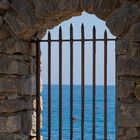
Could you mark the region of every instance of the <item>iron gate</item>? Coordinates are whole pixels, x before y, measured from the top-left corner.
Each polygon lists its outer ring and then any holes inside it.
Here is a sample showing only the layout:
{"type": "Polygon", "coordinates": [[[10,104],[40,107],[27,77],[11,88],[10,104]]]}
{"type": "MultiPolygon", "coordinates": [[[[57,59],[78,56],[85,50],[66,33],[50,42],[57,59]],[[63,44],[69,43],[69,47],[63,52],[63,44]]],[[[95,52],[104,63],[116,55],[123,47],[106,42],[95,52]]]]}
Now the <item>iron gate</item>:
{"type": "Polygon", "coordinates": [[[70,140],[74,139],[73,138],[73,86],[73,43],[76,42],[81,42],[81,110],[81,140],[84,140],[84,131],[85,111],[85,105],[84,101],[85,97],[85,88],[84,90],[85,84],[85,68],[84,70],[85,64],[85,42],[92,42],[92,94],[92,140],[95,140],[95,119],[96,115],[95,112],[96,102],[95,104],[96,96],[96,46],[96,42],[100,41],[104,42],[104,140],[107,140],[107,45],[108,41],[114,41],[117,39],[108,38],[107,35],[107,31],[104,32],[104,38],[102,39],[97,39],[96,36],[96,29],[94,25],[93,28],[93,34],[91,39],[86,39],[85,37],[84,24],[82,24],[81,29],[81,38],[79,39],[74,39],[73,34],[73,27],[71,23],[70,28],[70,39],[63,39],[62,36],[62,29],[60,26],[59,31],[59,39],[53,39],[51,38],[51,34],[52,33],[48,32],[48,39],[46,40],[37,40],[36,43],[36,113],[37,111],[36,120],[36,132],[37,140],[40,140],[40,112],[41,114],[40,107],[40,43],[43,42],[47,42],[48,44],[48,133],[48,140],[51,140],[51,88],[51,43],[54,42],[58,42],[59,44],[59,96],[59,119],[58,117],[59,125],[59,140],[62,140],[62,110],[63,112],[62,103],[62,73],[63,75],[62,68],[62,48],[63,42],[69,42],[70,44],[70,103],[69,101],[70,107],[70,120],[69,118],[70,124],[70,140]]]}

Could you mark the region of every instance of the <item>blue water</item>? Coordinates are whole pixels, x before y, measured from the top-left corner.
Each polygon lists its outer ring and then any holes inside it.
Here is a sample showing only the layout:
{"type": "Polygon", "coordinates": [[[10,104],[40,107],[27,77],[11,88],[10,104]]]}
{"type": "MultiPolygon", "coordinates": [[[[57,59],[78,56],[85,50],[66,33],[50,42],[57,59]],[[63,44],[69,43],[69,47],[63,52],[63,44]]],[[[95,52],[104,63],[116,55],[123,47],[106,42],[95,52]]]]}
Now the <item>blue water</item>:
{"type": "MultiPolygon", "coordinates": [[[[103,136],[104,116],[104,94],[103,90],[104,90],[103,86],[97,86],[96,89],[96,140],[103,140],[103,136]]],[[[108,140],[115,140],[115,87],[113,86],[108,86],[107,91],[108,89],[108,96],[107,94],[108,102],[108,107],[107,105],[108,113],[107,117],[108,129],[108,140]]],[[[92,91],[92,87],[90,86],[85,86],[85,135],[84,139],[87,140],[92,140],[92,91]]],[[[74,86],[74,117],[78,120],[74,121],[73,127],[74,129],[74,140],[80,140],[81,123],[81,110],[80,112],[81,104],[81,87],[79,86],[74,86]]],[[[69,133],[70,131],[69,126],[70,128],[69,119],[70,107],[69,102],[70,94],[69,96],[70,87],[64,84],[63,89],[63,119],[63,125],[62,123],[63,130],[62,132],[63,140],[69,140],[69,133]]],[[[58,86],[56,85],[52,85],[51,90],[52,88],[52,97],[51,101],[52,103],[52,112],[51,110],[52,115],[52,119],[51,123],[52,127],[52,140],[58,140],[58,86]]],[[[42,94],[43,100],[43,126],[41,130],[42,135],[44,139],[45,140],[47,140],[47,85],[44,85],[42,94]]]]}

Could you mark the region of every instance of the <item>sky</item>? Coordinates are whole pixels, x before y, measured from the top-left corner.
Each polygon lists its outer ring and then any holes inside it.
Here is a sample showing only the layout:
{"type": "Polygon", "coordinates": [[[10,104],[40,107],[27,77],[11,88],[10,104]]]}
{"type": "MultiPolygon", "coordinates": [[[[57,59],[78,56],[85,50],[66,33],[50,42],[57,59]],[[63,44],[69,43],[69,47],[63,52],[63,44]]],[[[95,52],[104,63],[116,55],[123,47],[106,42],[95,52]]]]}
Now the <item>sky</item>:
{"type": "MultiPolygon", "coordinates": [[[[63,32],[63,38],[65,39],[69,39],[69,28],[71,23],[73,24],[74,32],[74,38],[76,39],[80,39],[81,35],[81,24],[84,23],[85,29],[85,38],[92,38],[92,29],[95,24],[96,28],[96,34],[97,38],[103,38],[104,36],[104,30],[107,30],[108,34],[108,38],[115,38],[109,31],[105,24],[105,22],[101,20],[94,15],[91,15],[85,12],[83,12],[81,16],[72,17],[72,18],[68,20],[61,23],[61,24],[50,30],[46,32],[50,31],[51,33],[52,39],[58,39],[59,26],[60,27],[61,25],[63,32]]],[[[96,51],[96,81],[97,85],[103,85],[104,67],[104,53],[103,55],[104,47],[104,42],[97,42],[96,51]]],[[[107,64],[108,72],[108,85],[115,85],[115,42],[108,42],[108,66],[107,64]]],[[[85,84],[87,85],[91,85],[92,83],[92,42],[86,42],[85,45],[85,84]]],[[[69,85],[70,78],[70,50],[69,43],[63,43],[63,58],[62,62],[63,66],[62,68],[63,74],[63,80],[62,80],[64,85],[69,85]]],[[[75,42],[74,45],[74,84],[78,86],[81,82],[81,45],[79,41],[79,43],[75,42]]],[[[58,84],[59,79],[58,75],[59,73],[58,69],[59,59],[58,51],[59,47],[58,48],[58,43],[52,43],[52,48],[51,46],[52,52],[52,59],[51,63],[52,63],[51,69],[52,69],[51,79],[51,83],[56,85],[57,84],[58,84]]],[[[48,48],[47,43],[41,43],[41,48],[42,54],[41,59],[42,63],[41,68],[41,74],[42,82],[43,84],[47,84],[48,74],[47,76],[48,67],[47,69],[48,62],[47,64],[48,58],[48,48]]],[[[43,39],[47,39],[47,35],[43,39]]]]}

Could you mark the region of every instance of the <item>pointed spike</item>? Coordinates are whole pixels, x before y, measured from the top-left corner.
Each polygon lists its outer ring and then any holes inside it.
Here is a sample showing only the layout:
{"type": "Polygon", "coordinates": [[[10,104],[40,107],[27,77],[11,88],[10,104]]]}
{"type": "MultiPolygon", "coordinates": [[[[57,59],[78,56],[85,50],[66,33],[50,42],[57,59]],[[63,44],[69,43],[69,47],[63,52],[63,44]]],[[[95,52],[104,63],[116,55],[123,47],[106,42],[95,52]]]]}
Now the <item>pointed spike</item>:
{"type": "Polygon", "coordinates": [[[62,27],[60,25],[59,30],[59,39],[63,40],[62,39],[62,27]]]}
{"type": "Polygon", "coordinates": [[[50,41],[51,37],[51,32],[49,30],[48,34],[48,38],[50,41]]]}
{"type": "Polygon", "coordinates": [[[84,24],[82,22],[81,29],[81,36],[83,40],[84,38],[84,24]]]}
{"type": "Polygon", "coordinates": [[[94,24],[93,29],[93,37],[95,40],[96,36],[96,28],[94,24]]]}
{"type": "Polygon", "coordinates": [[[73,26],[71,22],[70,27],[70,38],[73,39],[73,26]]]}
{"type": "Polygon", "coordinates": [[[83,30],[84,26],[84,23],[82,23],[81,27],[83,30]]]}
{"type": "Polygon", "coordinates": [[[60,25],[59,29],[59,33],[62,32],[62,27],[60,25]]]}
{"type": "Polygon", "coordinates": [[[71,22],[70,26],[71,30],[73,28],[73,24],[71,22]]]}
{"type": "Polygon", "coordinates": [[[105,30],[104,35],[107,36],[107,30],[105,30]]]}
{"type": "Polygon", "coordinates": [[[73,32],[73,26],[71,22],[70,27],[70,31],[73,32]]]}
{"type": "Polygon", "coordinates": [[[94,24],[93,29],[93,31],[96,32],[96,28],[94,24]]]}

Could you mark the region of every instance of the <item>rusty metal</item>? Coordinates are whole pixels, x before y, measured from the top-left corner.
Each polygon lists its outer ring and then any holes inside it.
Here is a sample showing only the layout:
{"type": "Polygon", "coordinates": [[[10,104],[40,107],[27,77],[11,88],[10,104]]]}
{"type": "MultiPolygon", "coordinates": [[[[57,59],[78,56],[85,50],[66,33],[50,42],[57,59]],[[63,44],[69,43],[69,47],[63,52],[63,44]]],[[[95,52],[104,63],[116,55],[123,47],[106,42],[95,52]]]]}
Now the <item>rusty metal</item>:
{"type": "Polygon", "coordinates": [[[36,134],[37,140],[40,140],[40,43],[41,42],[37,41],[36,50],[36,134]]]}
{"type": "Polygon", "coordinates": [[[85,54],[84,50],[85,44],[84,38],[85,40],[84,35],[84,24],[82,24],[81,29],[81,140],[84,140],[84,98],[85,94],[84,87],[84,80],[85,82],[84,75],[84,63],[85,65],[84,60],[84,52],[85,54]]]}
{"type": "Polygon", "coordinates": [[[48,36],[48,140],[51,140],[51,34],[49,31],[48,36]]]}
{"type": "Polygon", "coordinates": [[[107,140],[107,31],[105,31],[104,34],[104,140],[107,140]]]}
{"type": "Polygon", "coordinates": [[[96,29],[94,25],[93,30],[93,34],[92,39],[86,39],[85,37],[84,24],[81,25],[81,38],[79,39],[74,39],[73,34],[73,27],[71,23],[70,28],[70,39],[63,39],[62,36],[62,29],[60,26],[59,31],[59,39],[51,39],[51,34],[49,31],[48,36],[48,40],[37,40],[36,43],[36,113],[37,111],[36,120],[36,126],[37,140],[40,140],[40,43],[43,42],[47,42],[48,44],[48,140],[51,140],[51,104],[52,106],[51,99],[51,43],[54,42],[58,42],[59,46],[59,89],[58,93],[59,99],[58,107],[59,105],[58,130],[58,140],[62,140],[62,108],[62,78],[62,43],[65,42],[69,42],[70,44],[70,102],[69,100],[70,106],[70,136],[70,140],[73,140],[74,131],[73,126],[73,114],[74,110],[73,101],[73,81],[74,83],[73,74],[74,70],[73,63],[74,59],[73,55],[74,51],[74,42],[80,42],[81,44],[81,140],[84,140],[84,133],[85,105],[85,42],[87,41],[92,42],[92,94],[92,105],[91,103],[92,109],[92,138],[90,139],[95,140],[96,138],[96,102],[96,51],[96,42],[99,41],[103,41],[104,43],[104,140],[107,140],[107,42],[110,41],[114,41],[117,39],[107,38],[107,32],[105,31],[103,39],[97,39],[96,36],[96,29]]]}
{"type": "Polygon", "coordinates": [[[74,139],[73,138],[73,27],[71,23],[70,28],[70,140],[74,139]]]}
{"type": "Polygon", "coordinates": [[[59,31],[59,140],[62,140],[62,29],[60,26],[59,31]]]}
{"type": "Polygon", "coordinates": [[[96,96],[96,29],[94,25],[93,30],[93,53],[92,51],[93,55],[93,59],[92,62],[93,60],[92,73],[92,140],[95,140],[95,116],[96,118],[95,113],[95,104],[96,98],[95,100],[96,96]]]}
{"type": "MultiPolygon", "coordinates": [[[[73,39],[73,42],[81,42],[83,40],[81,39],[73,39]]],[[[108,38],[107,41],[115,41],[117,39],[115,38],[108,38]]],[[[85,42],[92,42],[94,40],[92,39],[84,39],[85,42]]],[[[71,40],[67,39],[62,39],[62,42],[69,42],[71,40]]],[[[52,39],[51,42],[58,42],[60,41],[56,39],[52,39]]],[[[97,43],[99,41],[104,41],[104,39],[96,39],[97,43]]],[[[48,42],[48,40],[38,40],[41,42],[48,42]]]]}

